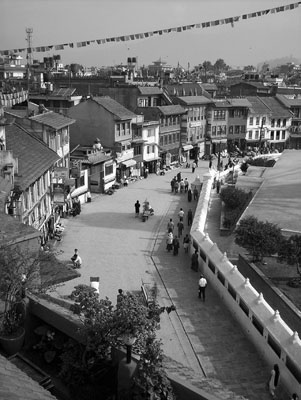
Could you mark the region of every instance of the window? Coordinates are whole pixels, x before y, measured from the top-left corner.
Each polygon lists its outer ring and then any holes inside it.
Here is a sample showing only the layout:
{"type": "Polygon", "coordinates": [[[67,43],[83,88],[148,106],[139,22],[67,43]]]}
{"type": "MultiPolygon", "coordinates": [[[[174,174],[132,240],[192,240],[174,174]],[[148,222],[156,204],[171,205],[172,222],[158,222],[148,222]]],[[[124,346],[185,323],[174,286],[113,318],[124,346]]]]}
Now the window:
{"type": "Polygon", "coordinates": [[[258,126],[260,123],[260,118],[258,117],[256,117],[256,125],[258,126]]]}
{"type": "Polygon", "coordinates": [[[285,138],[285,131],[282,131],[282,140],[286,139],[285,138]]]}
{"type": "Polygon", "coordinates": [[[226,111],[224,110],[215,110],[214,113],[214,120],[225,120],[226,115],[226,111]]]}
{"type": "Polygon", "coordinates": [[[235,134],[239,134],[240,132],[240,127],[241,126],[237,125],[235,127],[235,134]]]}
{"type": "Polygon", "coordinates": [[[271,127],[274,127],[275,125],[275,119],[271,119],[271,127]]]}
{"type": "Polygon", "coordinates": [[[276,131],[276,140],[280,140],[280,131],[276,131]]]}
{"type": "Polygon", "coordinates": [[[113,164],[109,165],[105,165],[105,175],[108,175],[113,173],[113,164]]]}
{"type": "Polygon", "coordinates": [[[239,305],[240,307],[247,316],[249,315],[249,309],[246,303],[241,299],[239,301],[239,305]]]}
{"type": "Polygon", "coordinates": [[[286,127],[286,119],[283,119],[283,127],[286,127]]]}
{"type": "Polygon", "coordinates": [[[208,266],[213,273],[215,273],[215,265],[209,260],[208,266]]]}
{"type": "Polygon", "coordinates": [[[263,326],[259,320],[253,315],[252,316],[252,322],[254,326],[258,331],[262,336],[263,334],[264,329],[263,326]]]}
{"type": "Polygon", "coordinates": [[[256,130],[255,133],[255,139],[258,140],[259,138],[259,130],[256,130]]]}
{"type": "Polygon", "coordinates": [[[116,134],[119,138],[120,136],[120,124],[117,124],[116,127],[116,134]]]}
{"type": "Polygon", "coordinates": [[[270,140],[274,140],[274,131],[270,131],[270,140]]]}
{"type": "Polygon", "coordinates": [[[281,354],[281,348],[280,346],[274,339],[271,335],[268,335],[268,343],[273,350],[278,356],[279,358],[281,354]]]}
{"type": "Polygon", "coordinates": [[[216,126],[212,126],[212,135],[215,136],[216,136],[216,126]]]}
{"type": "Polygon", "coordinates": [[[231,295],[234,300],[236,300],[236,292],[234,288],[229,284],[228,285],[228,291],[230,295],[231,295]]]}
{"type": "Polygon", "coordinates": [[[281,119],[278,119],[277,122],[277,127],[280,127],[281,125],[281,119]]]}
{"type": "Polygon", "coordinates": [[[141,146],[135,146],[134,149],[134,156],[141,155],[141,146]]]}
{"type": "Polygon", "coordinates": [[[248,139],[252,139],[252,131],[250,131],[252,130],[248,131],[248,139]]]}
{"type": "Polygon", "coordinates": [[[253,117],[250,117],[249,121],[249,125],[253,125],[253,117]]]}
{"type": "Polygon", "coordinates": [[[229,134],[233,134],[233,126],[229,126],[229,134]]]}
{"type": "Polygon", "coordinates": [[[218,270],[217,276],[220,282],[224,285],[225,285],[225,278],[221,272],[219,271],[218,270]]]}
{"type": "Polygon", "coordinates": [[[286,356],[286,366],[299,383],[300,385],[301,383],[301,371],[299,366],[295,364],[295,362],[288,356],[286,356]]]}
{"type": "Polygon", "coordinates": [[[244,126],[243,124],[240,128],[241,133],[245,134],[246,130],[245,124],[244,126]]]}

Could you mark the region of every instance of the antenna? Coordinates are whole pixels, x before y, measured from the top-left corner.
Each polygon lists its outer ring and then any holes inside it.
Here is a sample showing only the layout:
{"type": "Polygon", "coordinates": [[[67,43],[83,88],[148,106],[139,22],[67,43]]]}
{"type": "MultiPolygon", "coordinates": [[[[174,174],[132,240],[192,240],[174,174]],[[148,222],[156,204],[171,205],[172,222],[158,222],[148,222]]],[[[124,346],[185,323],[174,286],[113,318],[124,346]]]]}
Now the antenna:
{"type": "Polygon", "coordinates": [[[27,118],[29,115],[29,96],[30,76],[30,67],[32,63],[32,38],[33,28],[26,28],[26,35],[27,33],[26,41],[28,42],[27,53],[27,92],[28,90],[27,97],[27,118]]]}

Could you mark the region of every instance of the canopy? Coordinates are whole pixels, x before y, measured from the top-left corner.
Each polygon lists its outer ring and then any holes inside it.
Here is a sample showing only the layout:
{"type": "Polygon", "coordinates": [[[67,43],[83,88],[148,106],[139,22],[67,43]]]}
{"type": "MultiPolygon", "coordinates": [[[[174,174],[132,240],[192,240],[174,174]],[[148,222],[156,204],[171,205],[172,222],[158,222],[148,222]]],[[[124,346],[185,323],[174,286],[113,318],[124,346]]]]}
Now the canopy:
{"type": "Polygon", "coordinates": [[[193,146],[191,145],[184,145],[183,148],[184,151],[187,151],[193,149],[193,146]]]}
{"type": "Polygon", "coordinates": [[[132,159],[124,161],[121,163],[127,168],[131,167],[136,165],[136,161],[132,159]]]}

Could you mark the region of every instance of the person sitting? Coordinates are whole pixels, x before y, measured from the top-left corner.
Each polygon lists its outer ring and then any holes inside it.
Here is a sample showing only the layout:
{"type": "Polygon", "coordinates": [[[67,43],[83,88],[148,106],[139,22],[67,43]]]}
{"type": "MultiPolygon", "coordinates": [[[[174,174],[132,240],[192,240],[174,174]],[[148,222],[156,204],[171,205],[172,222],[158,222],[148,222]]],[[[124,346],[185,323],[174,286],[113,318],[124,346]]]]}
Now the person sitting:
{"type": "Polygon", "coordinates": [[[74,250],[74,254],[71,258],[71,259],[73,263],[73,267],[76,268],[81,268],[82,262],[82,260],[78,253],[78,249],[76,249],[74,250]]]}

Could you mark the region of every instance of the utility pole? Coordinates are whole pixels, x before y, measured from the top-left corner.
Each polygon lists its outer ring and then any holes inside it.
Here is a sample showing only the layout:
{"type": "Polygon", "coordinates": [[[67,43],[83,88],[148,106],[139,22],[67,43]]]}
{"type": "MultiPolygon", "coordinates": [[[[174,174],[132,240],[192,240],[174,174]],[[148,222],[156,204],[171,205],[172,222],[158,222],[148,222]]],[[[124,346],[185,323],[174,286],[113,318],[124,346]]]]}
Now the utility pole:
{"type": "Polygon", "coordinates": [[[32,63],[32,38],[33,28],[26,28],[26,35],[27,33],[26,41],[28,42],[27,51],[27,89],[28,93],[27,102],[27,118],[29,115],[29,98],[30,78],[30,67],[32,63]]]}

